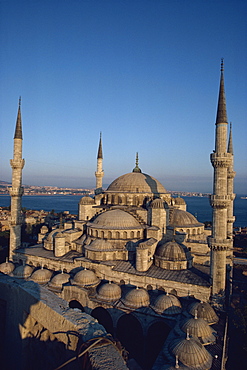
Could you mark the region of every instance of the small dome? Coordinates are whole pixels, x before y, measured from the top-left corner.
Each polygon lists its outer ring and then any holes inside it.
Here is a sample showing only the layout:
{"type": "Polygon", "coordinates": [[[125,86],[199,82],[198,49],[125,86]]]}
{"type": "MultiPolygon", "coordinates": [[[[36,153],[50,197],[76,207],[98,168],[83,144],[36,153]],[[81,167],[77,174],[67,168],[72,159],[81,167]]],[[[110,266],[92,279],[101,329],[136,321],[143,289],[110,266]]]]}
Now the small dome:
{"type": "Polygon", "coordinates": [[[149,295],[147,291],[145,289],[141,288],[135,288],[137,289],[133,289],[128,292],[123,300],[124,304],[127,306],[137,308],[144,306],[149,306],[150,302],[149,295]]]}
{"type": "Polygon", "coordinates": [[[62,272],[54,276],[49,283],[49,287],[54,288],[61,289],[63,285],[69,282],[70,276],[69,274],[65,273],[62,272]]]}
{"type": "Polygon", "coordinates": [[[84,205],[91,205],[95,204],[94,199],[91,197],[87,195],[83,197],[80,199],[80,200],[79,204],[84,205]]]}
{"type": "Polygon", "coordinates": [[[124,211],[119,209],[115,209],[115,210],[106,211],[98,216],[97,217],[90,225],[91,226],[95,226],[95,227],[111,229],[113,228],[118,229],[131,228],[135,228],[140,227],[140,225],[138,221],[130,214],[124,211]]]}
{"type": "Polygon", "coordinates": [[[156,209],[164,209],[164,201],[162,199],[158,198],[154,199],[150,204],[150,207],[156,209]]]}
{"type": "Polygon", "coordinates": [[[170,225],[176,227],[183,227],[202,226],[203,224],[198,222],[198,221],[193,215],[188,212],[178,209],[174,209],[171,215],[170,225]]]}
{"type": "Polygon", "coordinates": [[[155,255],[161,257],[166,260],[171,261],[184,261],[188,259],[187,255],[189,252],[180,244],[174,241],[170,241],[165,243],[158,246],[156,250],[155,255]]]}
{"type": "Polygon", "coordinates": [[[85,269],[76,273],[73,280],[71,281],[73,285],[76,285],[84,287],[96,286],[97,285],[99,281],[97,277],[94,272],[90,270],[85,269]]]}
{"type": "Polygon", "coordinates": [[[175,204],[178,205],[182,205],[186,204],[185,200],[184,199],[180,197],[176,197],[175,199],[174,197],[175,204]]]}
{"type": "Polygon", "coordinates": [[[49,231],[47,226],[43,225],[40,230],[41,233],[44,234],[48,232],[49,231]]]}
{"type": "Polygon", "coordinates": [[[219,320],[218,316],[217,315],[214,310],[210,304],[206,302],[202,302],[196,301],[189,306],[188,311],[191,315],[195,316],[195,315],[197,311],[197,316],[198,318],[202,318],[210,325],[217,323],[219,320]]]}
{"type": "Polygon", "coordinates": [[[90,250],[99,251],[106,251],[113,250],[113,247],[111,243],[104,239],[95,239],[89,244],[91,245],[86,246],[86,249],[90,250]]]}
{"type": "Polygon", "coordinates": [[[207,370],[211,368],[212,362],[212,357],[202,344],[197,340],[188,337],[185,339],[181,340],[173,347],[172,351],[175,356],[177,355],[179,360],[184,365],[194,369],[201,370],[207,370]]]}
{"type": "Polygon", "coordinates": [[[163,295],[158,296],[153,306],[152,307],[157,313],[162,314],[172,315],[181,313],[182,309],[181,304],[177,297],[176,297],[173,295],[161,294],[163,295]]]}
{"type": "Polygon", "coordinates": [[[33,267],[32,267],[29,265],[20,265],[22,266],[18,266],[13,272],[13,275],[18,278],[22,278],[24,279],[29,278],[33,271],[33,267]]]}
{"type": "Polygon", "coordinates": [[[41,268],[42,269],[35,270],[32,274],[30,278],[32,280],[40,284],[44,284],[48,282],[51,279],[52,273],[50,270],[41,268]]]}
{"type": "Polygon", "coordinates": [[[100,299],[107,301],[115,301],[121,298],[121,290],[120,286],[114,283],[109,283],[111,282],[107,283],[106,283],[100,286],[97,291],[97,297],[100,299]]]}
{"type": "Polygon", "coordinates": [[[65,236],[62,232],[58,232],[55,236],[55,238],[64,238],[65,236]]]}
{"type": "Polygon", "coordinates": [[[196,316],[195,318],[192,318],[188,320],[184,323],[182,327],[182,331],[189,334],[190,336],[198,338],[202,344],[207,344],[215,342],[215,337],[213,334],[214,330],[207,324],[205,320],[196,316]]]}
{"type": "Polygon", "coordinates": [[[5,273],[3,274],[8,274],[12,273],[15,268],[15,267],[14,263],[6,261],[6,262],[0,264],[0,272],[5,273]]]}

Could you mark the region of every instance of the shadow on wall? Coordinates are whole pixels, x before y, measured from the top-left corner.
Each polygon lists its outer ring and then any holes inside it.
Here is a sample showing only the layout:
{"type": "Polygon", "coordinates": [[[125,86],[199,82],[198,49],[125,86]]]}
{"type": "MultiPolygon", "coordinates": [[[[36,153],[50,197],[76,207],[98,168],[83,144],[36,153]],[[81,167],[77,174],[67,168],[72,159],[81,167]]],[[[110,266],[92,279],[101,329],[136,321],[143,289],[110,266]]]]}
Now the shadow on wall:
{"type": "MultiPolygon", "coordinates": [[[[54,320],[52,317],[52,309],[40,301],[40,289],[39,285],[31,281],[21,281],[1,274],[0,279],[0,291],[1,339],[0,353],[1,363],[1,369],[6,370],[19,369],[28,370],[34,369],[39,370],[48,369],[54,369],[73,356],[75,352],[72,345],[75,340],[70,338],[76,336],[76,342],[78,342],[78,332],[69,332],[62,334],[67,338],[60,341],[58,337],[53,334],[47,327],[51,326],[47,322],[54,320]],[[48,325],[44,325],[45,321],[48,325]]],[[[72,368],[77,369],[76,364],[74,363],[72,368]]]]}

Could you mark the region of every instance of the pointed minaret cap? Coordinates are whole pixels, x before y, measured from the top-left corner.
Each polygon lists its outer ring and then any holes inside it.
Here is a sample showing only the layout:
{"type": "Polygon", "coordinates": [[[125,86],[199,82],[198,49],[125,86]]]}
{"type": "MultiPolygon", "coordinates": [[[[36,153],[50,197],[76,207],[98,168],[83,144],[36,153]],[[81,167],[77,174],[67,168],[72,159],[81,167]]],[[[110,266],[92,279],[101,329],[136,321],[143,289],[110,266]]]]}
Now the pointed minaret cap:
{"type": "Polygon", "coordinates": [[[227,123],[227,119],[226,102],[225,96],[224,81],[224,61],[222,57],[221,62],[221,71],[220,86],[219,93],[218,104],[216,120],[216,124],[225,123],[227,123]]]}
{"type": "Polygon", "coordinates": [[[22,136],[22,130],[21,113],[21,96],[19,99],[19,104],[17,118],[15,132],[14,139],[20,139],[24,138],[22,136]]]}
{"type": "Polygon", "coordinates": [[[100,131],[100,138],[98,152],[97,159],[103,159],[103,155],[102,144],[102,134],[100,131]]]}
{"type": "Polygon", "coordinates": [[[233,150],[232,135],[232,123],[230,123],[230,128],[229,137],[228,148],[227,152],[233,154],[233,150]]]}
{"type": "Polygon", "coordinates": [[[132,172],[142,173],[141,172],[141,170],[138,165],[139,160],[138,157],[138,151],[136,154],[136,165],[132,172]]]}

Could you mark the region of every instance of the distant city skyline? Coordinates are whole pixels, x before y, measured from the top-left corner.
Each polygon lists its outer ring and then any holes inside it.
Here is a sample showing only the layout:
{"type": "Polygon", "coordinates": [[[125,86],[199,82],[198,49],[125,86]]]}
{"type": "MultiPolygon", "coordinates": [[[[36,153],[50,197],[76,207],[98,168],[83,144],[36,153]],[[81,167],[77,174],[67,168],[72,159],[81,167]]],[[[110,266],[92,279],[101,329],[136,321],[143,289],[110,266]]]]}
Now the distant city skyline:
{"type": "Polygon", "coordinates": [[[158,1],[85,1],[45,0],[32,2],[15,0],[5,1],[0,0],[0,23],[1,31],[0,80],[0,180],[11,181],[11,170],[9,161],[13,156],[13,139],[19,96],[22,95],[23,154],[25,165],[23,172],[23,183],[30,185],[91,188],[95,186],[96,159],[100,132],[102,132],[105,177],[102,182],[105,187],[117,177],[132,170],[135,166],[135,153],[139,152],[139,165],[142,171],[158,179],[167,190],[199,192],[212,192],[213,172],[209,157],[214,149],[216,111],[220,76],[220,60],[224,56],[225,70],[225,82],[228,122],[232,121],[235,170],[235,193],[247,194],[247,127],[246,123],[247,111],[247,62],[247,5],[245,1],[158,1]]]}

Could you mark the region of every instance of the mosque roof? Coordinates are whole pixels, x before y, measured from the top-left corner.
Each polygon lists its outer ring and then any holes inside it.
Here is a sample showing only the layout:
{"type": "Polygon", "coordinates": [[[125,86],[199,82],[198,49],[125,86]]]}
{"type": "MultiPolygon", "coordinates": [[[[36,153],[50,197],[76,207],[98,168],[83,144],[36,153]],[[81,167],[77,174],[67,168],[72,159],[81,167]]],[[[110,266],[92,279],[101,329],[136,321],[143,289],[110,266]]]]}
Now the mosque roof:
{"type": "Polygon", "coordinates": [[[115,301],[121,298],[121,290],[120,286],[114,283],[109,282],[107,283],[102,284],[104,285],[99,286],[97,290],[97,294],[96,294],[99,299],[107,301],[115,301]]]}
{"type": "Polygon", "coordinates": [[[166,189],[163,186],[160,182],[151,176],[147,174],[139,172],[132,172],[123,175],[114,180],[109,186],[105,192],[110,192],[133,193],[141,193],[162,194],[167,193],[166,189]]]}
{"type": "Polygon", "coordinates": [[[50,279],[52,275],[52,272],[50,270],[42,268],[39,269],[34,271],[31,276],[30,279],[38,283],[43,284],[47,283],[50,279]]]}
{"type": "Polygon", "coordinates": [[[104,239],[94,239],[90,244],[85,246],[85,247],[87,250],[98,251],[112,251],[114,248],[112,244],[106,240],[104,239]]]}
{"type": "Polygon", "coordinates": [[[180,302],[176,296],[167,294],[162,294],[160,295],[159,295],[152,306],[152,307],[155,311],[156,312],[160,314],[165,314],[170,315],[177,314],[181,313],[182,307],[180,302]]]}
{"type": "Polygon", "coordinates": [[[186,251],[183,246],[175,241],[169,241],[165,243],[158,246],[154,254],[166,260],[171,261],[184,261],[188,259],[188,257],[186,251]]]}
{"type": "Polygon", "coordinates": [[[179,361],[181,361],[183,365],[187,366],[190,368],[197,370],[207,370],[211,368],[212,362],[212,357],[208,351],[205,348],[198,340],[190,338],[188,335],[186,339],[180,339],[175,342],[172,347],[172,351],[174,355],[178,356],[179,361]]]}
{"type": "Polygon", "coordinates": [[[125,297],[122,300],[124,304],[125,305],[131,307],[137,308],[145,306],[147,306],[150,304],[150,300],[148,292],[145,289],[141,288],[134,288],[136,289],[131,289],[130,291],[126,293],[125,297]]]}
{"type": "Polygon", "coordinates": [[[186,321],[182,326],[182,331],[189,334],[190,336],[198,338],[202,344],[207,344],[215,342],[216,337],[214,336],[213,332],[215,332],[208,324],[205,320],[201,318],[197,318],[197,314],[194,318],[191,318],[186,321]]]}
{"type": "Polygon", "coordinates": [[[17,267],[16,268],[13,272],[13,275],[18,278],[22,278],[24,279],[30,277],[30,275],[31,275],[33,271],[33,267],[32,267],[29,265],[21,265],[17,267]]]}
{"type": "Polygon", "coordinates": [[[70,276],[70,274],[62,272],[54,276],[49,283],[49,287],[60,288],[65,284],[69,282],[70,276]]]}
{"type": "Polygon", "coordinates": [[[92,223],[88,223],[89,226],[93,227],[111,229],[116,228],[114,229],[133,228],[137,228],[137,227],[141,228],[141,226],[137,220],[130,214],[122,210],[118,209],[113,209],[115,210],[110,210],[100,214],[97,217],[92,223]]]}
{"type": "Polygon", "coordinates": [[[83,270],[79,270],[81,271],[77,272],[73,279],[71,281],[73,285],[76,285],[84,287],[94,286],[98,284],[99,282],[99,280],[93,271],[85,269],[83,270]]]}
{"type": "Polygon", "coordinates": [[[7,261],[0,264],[0,272],[5,273],[3,274],[8,274],[12,273],[15,268],[15,266],[13,262],[7,261]]]}
{"type": "Polygon", "coordinates": [[[212,306],[207,302],[203,302],[195,301],[197,302],[193,302],[188,308],[188,312],[194,316],[197,311],[197,317],[199,318],[203,318],[209,325],[217,323],[219,320],[219,318],[215,312],[212,306]]]}
{"type": "Polygon", "coordinates": [[[154,199],[150,204],[150,207],[156,209],[164,209],[164,201],[162,199],[158,198],[154,199]]]}
{"type": "Polygon", "coordinates": [[[197,219],[190,213],[189,212],[178,209],[174,209],[171,215],[171,219],[169,223],[171,226],[180,227],[185,227],[200,226],[204,224],[200,223],[199,223],[197,219]]]}
{"type": "Polygon", "coordinates": [[[85,196],[83,196],[80,200],[79,204],[88,205],[94,204],[94,202],[93,198],[87,195],[85,196]]]}

